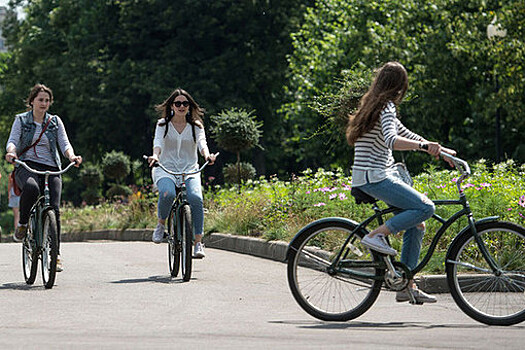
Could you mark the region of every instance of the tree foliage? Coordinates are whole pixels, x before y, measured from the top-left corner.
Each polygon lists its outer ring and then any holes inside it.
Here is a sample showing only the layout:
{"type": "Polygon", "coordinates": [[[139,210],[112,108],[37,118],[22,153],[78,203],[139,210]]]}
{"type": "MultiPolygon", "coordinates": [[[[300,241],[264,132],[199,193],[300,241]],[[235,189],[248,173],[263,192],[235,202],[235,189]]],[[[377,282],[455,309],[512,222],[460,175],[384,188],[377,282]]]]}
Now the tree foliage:
{"type": "MultiPolygon", "coordinates": [[[[297,21],[309,0],[142,0],[24,0],[26,15],[20,22],[12,16],[7,20],[5,33],[11,52],[10,58],[0,59],[0,70],[5,64],[8,68],[0,72],[5,90],[0,92],[0,133],[6,137],[15,112],[24,109],[23,100],[34,83],[41,82],[51,87],[56,97],[52,111],[61,116],[77,152],[94,161],[110,150],[124,151],[136,160],[151,146],[156,116],[152,107],[164,100],[175,87],[183,87],[192,94],[209,115],[231,107],[256,109],[261,120],[270,122],[264,124],[266,138],[262,142],[274,151],[283,132],[275,114],[281,103],[287,65],[286,56],[291,50],[290,32],[297,29],[297,21]]],[[[264,169],[267,162],[274,168],[278,162],[277,155],[271,152],[259,160],[259,167],[264,169]]]]}
{"type": "MultiPolygon", "coordinates": [[[[340,128],[334,128],[331,119],[311,106],[316,100],[344,93],[345,77],[342,73],[353,67],[355,73],[368,71],[390,60],[399,61],[406,66],[409,73],[411,98],[401,108],[402,120],[408,127],[426,137],[443,143],[458,150],[461,155],[468,158],[495,158],[494,119],[497,106],[505,107],[502,120],[503,149],[507,157],[517,154],[525,127],[525,121],[522,117],[525,99],[524,45],[525,7],[523,1],[478,1],[440,0],[429,2],[418,0],[363,1],[357,0],[322,0],[307,10],[303,27],[293,35],[294,52],[289,58],[290,82],[287,88],[289,100],[281,109],[293,133],[287,140],[287,152],[293,152],[309,165],[326,165],[347,163],[351,153],[349,148],[344,150],[327,147],[335,138],[343,139],[340,128]],[[506,38],[493,41],[487,40],[486,29],[496,14],[502,26],[508,29],[506,38]],[[501,89],[495,91],[495,75],[499,77],[501,89]],[[324,157],[316,157],[320,149],[326,150],[324,157]]],[[[347,75],[345,79],[356,79],[347,75]]]]}

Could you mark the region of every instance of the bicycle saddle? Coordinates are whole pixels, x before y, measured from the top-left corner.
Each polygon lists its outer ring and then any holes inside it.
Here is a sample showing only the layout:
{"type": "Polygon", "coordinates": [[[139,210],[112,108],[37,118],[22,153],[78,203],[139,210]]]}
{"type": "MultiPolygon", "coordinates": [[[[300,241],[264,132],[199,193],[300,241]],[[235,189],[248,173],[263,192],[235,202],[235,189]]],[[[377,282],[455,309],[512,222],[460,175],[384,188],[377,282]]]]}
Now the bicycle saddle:
{"type": "Polygon", "coordinates": [[[351,194],[354,198],[357,204],[361,204],[362,203],[367,204],[371,204],[377,202],[377,199],[367,194],[358,188],[354,187],[352,187],[351,192],[351,194]]]}

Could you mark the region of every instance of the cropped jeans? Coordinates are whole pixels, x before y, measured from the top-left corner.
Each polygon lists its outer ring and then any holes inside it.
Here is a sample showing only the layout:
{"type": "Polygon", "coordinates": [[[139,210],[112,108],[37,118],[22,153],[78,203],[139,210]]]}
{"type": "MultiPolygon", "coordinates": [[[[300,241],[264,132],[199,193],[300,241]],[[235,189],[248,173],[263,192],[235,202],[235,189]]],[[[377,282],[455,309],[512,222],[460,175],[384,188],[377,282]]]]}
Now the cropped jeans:
{"type": "Polygon", "coordinates": [[[400,209],[399,213],[384,223],[393,234],[406,230],[403,236],[403,243],[400,261],[413,270],[417,265],[421,249],[422,239],[425,231],[423,222],[434,214],[435,207],[432,201],[396,177],[389,176],[385,179],[376,183],[368,183],[358,187],[362,191],[373,197],[383,201],[390,205],[400,209]]]}
{"type": "MultiPolygon", "coordinates": [[[[203,200],[200,176],[187,178],[186,181],[187,199],[191,208],[194,235],[203,235],[204,214],[203,205],[203,200]]],[[[171,207],[176,195],[176,186],[174,181],[169,178],[162,178],[158,180],[157,185],[159,191],[158,208],[158,218],[164,220],[168,217],[171,207]]]]}

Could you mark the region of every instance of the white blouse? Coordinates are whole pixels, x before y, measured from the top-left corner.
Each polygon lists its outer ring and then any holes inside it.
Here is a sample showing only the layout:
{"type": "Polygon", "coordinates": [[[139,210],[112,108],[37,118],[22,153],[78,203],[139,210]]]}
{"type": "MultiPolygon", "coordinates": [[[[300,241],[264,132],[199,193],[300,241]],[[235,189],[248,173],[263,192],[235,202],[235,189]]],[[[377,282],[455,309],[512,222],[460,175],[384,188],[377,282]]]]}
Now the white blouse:
{"type": "MultiPolygon", "coordinates": [[[[158,147],[162,150],[159,157],[160,162],[168,169],[175,172],[191,172],[199,169],[197,149],[200,152],[207,147],[205,130],[187,123],[185,127],[180,134],[170,122],[169,127],[166,137],[164,135],[166,126],[159,126],[160,119],[156,126],[153,148],[158,147]],[[192,127],[195,131],[195,140],[194,142],[192,127]]],[[[152,171],[153,182],[156,184],[162,178],[169,177],[178,185],[180,185],[180,177],[176,177],[167,173],[159,167],[154,167],[152,171]]],[[[192,177],[199,176],[199,173],[191,176],[192,177]]]]}

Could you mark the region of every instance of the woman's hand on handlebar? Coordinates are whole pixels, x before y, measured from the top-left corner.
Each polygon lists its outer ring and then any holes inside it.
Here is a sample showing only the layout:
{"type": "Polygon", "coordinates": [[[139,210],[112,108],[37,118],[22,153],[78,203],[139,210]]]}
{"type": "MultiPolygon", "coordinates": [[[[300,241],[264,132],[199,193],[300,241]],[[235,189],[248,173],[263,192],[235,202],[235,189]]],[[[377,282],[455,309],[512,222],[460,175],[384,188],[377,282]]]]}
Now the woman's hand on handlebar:
{"type": "Polygon", "coordinates": [[[6,153],[5,157],[6,161],[12,164],[14,164],[14,159],[18,159],[17,154],[12,152],[7,152],[9,153],[6,153]]]}
{"type": "Polygon", "coordinates": [[[206,159],[209,163],[207,164],[212,165],[213,165],[219,153],[215,153],[217,154],[210,154],[206,159]]]}
{"type": "MultiPolygon", "coordinates": [[[[442,152],[449,154],[453,156],[456,156],[457,152],[455,150],[444,147],[441,147],[442,152]]],[[[455,166],[451,159],[447,157],[443,157],[443,158],[451,167],[455,167],[455,166]]]]}
{"type": "Polygon", "coordinates": [[[156,163],[159,161],[158,156],[159,155],[154,154],[151,156],[149,156],[147,160],[148,160],[149,167],[151,167],[156,163]]]}
{"type": "Polygon", "coordinates": [[[78,155],[74,155],[69,158],[70,161],[75,163],[75,167],[77,167],[78,168],[82,162],[82,157],[78,155]]]}

